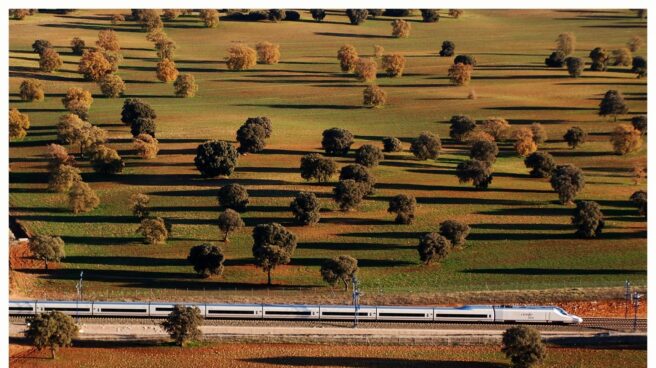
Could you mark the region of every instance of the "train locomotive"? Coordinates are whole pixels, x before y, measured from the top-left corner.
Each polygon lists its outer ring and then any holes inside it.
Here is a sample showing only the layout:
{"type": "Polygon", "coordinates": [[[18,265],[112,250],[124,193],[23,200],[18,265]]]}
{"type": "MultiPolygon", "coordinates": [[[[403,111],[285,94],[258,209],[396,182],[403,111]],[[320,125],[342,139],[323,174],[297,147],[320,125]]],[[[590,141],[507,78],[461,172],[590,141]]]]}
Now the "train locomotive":
{"type": "Polygon", "coordinates": [[[152,302],[105,302],[77,301],[9,301],[9,314],[13,316],[26,316],[56,311],[75,316],[86,317],[162,318],[167,317],[176,305],[193,306],[198,307],[203,318],[212,319],[241,319],[334,320],[353,320],[356,316],[361,321],[419,322],[524,323],[547,324],[581,324],[582,318],[569,314],[561,308],[554,306],[469,305],[458,307],[411,307],[389,306],[317,305],[242,304],[178,303],[152,302]]]}

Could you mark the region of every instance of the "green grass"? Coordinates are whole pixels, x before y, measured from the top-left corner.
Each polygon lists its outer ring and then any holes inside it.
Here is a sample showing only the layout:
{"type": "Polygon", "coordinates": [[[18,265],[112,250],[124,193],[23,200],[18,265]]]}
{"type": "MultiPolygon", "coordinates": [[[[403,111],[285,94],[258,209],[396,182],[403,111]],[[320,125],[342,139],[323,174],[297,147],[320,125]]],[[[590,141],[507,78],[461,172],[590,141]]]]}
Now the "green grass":
{"type": "MultiPolygon", "coordinates": [[[[166,33],[177,43],[176,62],[180,71],[193,74],[201,89],[193,99],[174,98],[172,85],[158,82],[155,75],[156,54],[132,21],[116,27],[125,59],[118,73],[128,84],[128,97],[142,97],[158,111],[159,158],[145,162],[133,154],[129,129],[119,122],[123,99],[104,99],[95,84],[83,81],[76,72],[78,57],[69,54],[67,44],[76,35],[92,46],[98,30],[110,26],[105,11],[84,10],[67,17],[39,14],[24,21],[10,21],[10,105],[28,113],[33,124],[26,139],[10,143],[10,203],[13,213],[35,233],[59,234],[65,239],[67,256],[58,270],[38,274],[37,283],[25,294],[71,292],[80,269],[85,270],[88,292],[142,292],[153,288],[166,294],[172,288],[220,298],[219,288],[257,288],[267,277],[252,265],[250,230],[254,224],[275,221],[284,223],[300,238],[291,264],[274,270],[274,283],[291,287],[322,287],[318,269],[323,259],[344,253],[359,258],[363,287],[391,293],[500,289],[538,289],[575,286],[591,287],[620,285],[626,278],[637,284],[646,284],[646,225],[627,198],[647,185],[633,185],[631,167],[646,163],[646,148],[626,156],[613,156],[607,135],[617,123],[595,114],[600,98],[609,88],[624,92],[631,113],[618,119],[625,123],[634,114],[646,114],[646,80],[639,80],[625,67],[611,67],[609,72],[584,72],[580,79],[568,79],[566,70],[543,67],[558,32],[574,32],[577,38],[576,56],[586,58],[592,47],[621,48],[634,34],[646,38],[646,24],[627,11],[598,12],[554,11],[467,11],[460,20],[444,17],[436,24],[413,22],[409,39],[392,39],[389,18],[368,21],[359,27],[348,25],[346,16],[330,14],[324,22],[222,22],[217,29],[199,28],[199,19],[186,16],[167,24],[166,33]],[[467,148],[448,139],[449,117],[465,113],[477,119],[495,116],[506,118],[515,128],[542,121],[551,139],[540,149],[551,152],[559,163],[572,163],[584,169],[587,185],[578,198],[599,201],[608,224],[599,240],[575,239],[570,221],[573,208],[560,205],[547,180],[533,179],[509,144],[502,144],[493,182],[486,192],[458,183],[453,168],[467,156],[467,148]],[[85,180],[97,191],[103,204],[91,213],[74,215],[66,210],[66,195],[46,192],[44,146],[54,140],[57,117],[64,113],[60,100],[68,87],[83,86],[95,94],[89,120],[111,132],[110,144],[127,160],[124,173],[109,178],[96,175],[85,160],[80,162],[85,180]],[[438,161],[416,161],[408,151],[391,155],[373,171],[378,181],[376,194],[354,212],[340,213],[330,198],[331,186],[304,182],[297,171],[301,155],[320,151],[321,131],[334,126],[349,129],[356,137],[355,148],[365,143],[381,145],[382,136],[399,136],[407,150],[410,140],[426,129],[440,134],[445,148],[438,161]],[[198,280],[184,260],[190,246],[218,239],[216,189],[232,181],[248,186],[252,208],[242,216],[248,226],[223,246],[228,258],[224,275],[220,279],[198,280]],[[201,180],[192,162],[196,145],[208,139],[234,140],[235,131],[250,115],[271,117],[275,131],[263,153],[240,157],[238,170],[228,179],[201,180]],[[378,84],[388,92],[389,105],[381,109],[361,109],[362,84],[340,71],[335,55],[339,46],[351,42],[366,57],[378,43],[388,52],[403,52],[408,58],[403,78],[378,77],[378,84]],[[415,248],[419,234],[436,230],[439,222],[448,219],[466,221],[473,229],[465,248],[450,255],[441,265],[421,267],[415,248]],[[150,194],[154,214],[168,218],[175,226],[167,245],[142,245],[129,209],[129,196],[138,192],[150,194]],[[242,41],[251,45],[266,40],[281,43],[282,60],[278,65],[261,65],[244,72],[229,72],[222,61],[231,42],[242,41]],[[470,87],[450,87],[445,73],[453,59],[436,56],[443,39],[456,42],[456,53],[472,54],[479,60],[470,87]],[[290,225],[289,201],[300,189],[317,192],[324,208],[321,223],[309,229],[290,225]],[[29,47],[37,37],[50,40],[66,60],[62,71],[51,74],[37,72],[37,57],[29,47]],[[418,199],[417,223],[407,226],[393,224],[393,216],[386,213],[388,198],[399,193],[413,194],[418,199]],[[44,103],[19,102],[18,86],[25,76],[43,79],[47,95],[44,103]],[[590,132],[590,142],[572,152],[560,138],[574,124],[590,132]],[[466,99],[473,88],[479,99],[466,99]]],[[[352,157],[338,158],[340,165],[352,162],[352,157]]],[[[646,56],[646,48],[635,54],[646,56]]]]}

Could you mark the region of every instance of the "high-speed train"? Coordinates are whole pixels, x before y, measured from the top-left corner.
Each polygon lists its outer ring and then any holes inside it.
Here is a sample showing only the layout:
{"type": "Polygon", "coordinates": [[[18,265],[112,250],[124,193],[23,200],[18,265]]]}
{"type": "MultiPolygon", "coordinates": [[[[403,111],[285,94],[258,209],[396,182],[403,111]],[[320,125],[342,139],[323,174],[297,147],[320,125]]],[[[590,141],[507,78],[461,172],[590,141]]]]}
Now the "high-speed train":
{"type": "Polygon", "coordinates": [[[265,304],[224,304],[190,303],[140,302],[42,301],[9,301],[9,315],[31,315],[56,311],[75,316],[120,317],[136,318],[143,317],[162,318],[167,317],[176,305],[193,306],[198,307],[202,316],[209,319],[281,319],[304,320],[353,320],[357,314],[358,321],[409,321],[418,322],[533,323],[556,324],[578,324],[582,322],[582,318],[569,314],[561,308],[553,306],[503,306],[475,305],[456,307],[420,307],[376,306],[328,305],[287,305],[265,304]]]}

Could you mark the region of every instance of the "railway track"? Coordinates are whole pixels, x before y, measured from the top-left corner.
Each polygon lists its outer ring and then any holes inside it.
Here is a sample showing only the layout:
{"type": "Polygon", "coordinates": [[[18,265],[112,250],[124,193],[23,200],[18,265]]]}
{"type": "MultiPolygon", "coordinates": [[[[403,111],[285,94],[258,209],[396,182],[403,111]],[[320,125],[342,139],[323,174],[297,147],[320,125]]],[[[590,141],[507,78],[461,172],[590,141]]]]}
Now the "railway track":
{"type": "MultiPolygon", "coordinates": [[[[437,329],[504,330],[515,325],[502,323],[480,323],[417,322],[403,322],[359,321],[357,325],[361,328],[418,329],[437,329]]],[[[205,319],[202,324],[214,326],[256,326],[279,327],[312,327],[316,328],[339,327],[353,327],[353,321],[327,321],[291,320],[257,320],[235,319],[205,319]]],[[[535,327],[542,331],[634,331],[634,319],[594,317],[583,318],[582,325],[564,325],[534,324],[535,327]]],[[[136,318],[114,317],[79,317],[80,323],[95,324],[135,324],[152,325],[161,323],[164,318],[136,318]]],[[[637,319],[636,331],[647,331],[647,319],[637,319]]],[[[23,324],[27,319],[23,316],[10,316],[10,321],[23,324]]]]}

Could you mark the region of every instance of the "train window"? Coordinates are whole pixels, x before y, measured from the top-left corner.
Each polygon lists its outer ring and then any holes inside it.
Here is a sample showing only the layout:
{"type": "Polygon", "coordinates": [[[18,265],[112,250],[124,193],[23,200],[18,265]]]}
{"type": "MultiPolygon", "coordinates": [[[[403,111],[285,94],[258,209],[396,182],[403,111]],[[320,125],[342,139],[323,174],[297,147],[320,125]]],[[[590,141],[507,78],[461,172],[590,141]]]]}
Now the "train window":
{"type": "Polygon", "coordinates": [[[156,307],[155,310],[157,311],[161,311],[170,312],[174,310],[174,308],[172,307],[156,307]]]}
{"type": "Polygon", "coordinates": [[[294,315],[305,316],[309,316],[311,315],[311,311],[265,311],[265,314],[270,315],[294,315]]]}
{"type": "MultiPolygon", "coordinates": [[[[353,316],[356,314],[353,312],[334,312],[326,311],[321,313],[324,316],[353,316]]],[[[358,312],[357,315],[360,316],[369,316],[369,313],[365,312],[358,312]]]]}
{"type": "Polygon", "coordinates": [[[78,312],[76,311],[83,312],[89,312],[89,308],[76,308],[56,307],[45,307],[44,310],[49,311],[57,311],[74,312],[78,312]]]}
{"type": "Polygon", "coordinates": [[[11,306],[10,305],[9,310],[20,311],[31,311],[35,308],[31,307],[15,307],[11,306]]]}
{"type": "Polygon", "coordinates": [[[145,313],[148,311],[145,309],[130,309],[112,308],[101,308],[101,312],[116,312],[135,313],[145,313]]]}
{"type": "Polygon", "coordinates": [[[255,314],[255,311],[247,310],[214,310],[208,309],[207,313],[210,314],[242,314],[244,315],[255,314]]]}
{"type": "Polygon", "coordinates": [[[384,312],[379,312],[378,315],[382,317],[426,317],[426,313],[404,313],[384,312]]]}
{"type": "Polygon", "coordinates": [[[489,316],[484,314],[438,314],[440,313],[436,314],[435,315],[436,318],[489,318],[489,316]]]}

